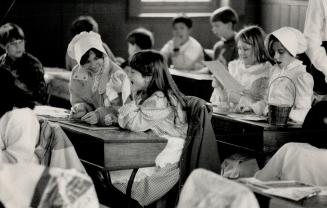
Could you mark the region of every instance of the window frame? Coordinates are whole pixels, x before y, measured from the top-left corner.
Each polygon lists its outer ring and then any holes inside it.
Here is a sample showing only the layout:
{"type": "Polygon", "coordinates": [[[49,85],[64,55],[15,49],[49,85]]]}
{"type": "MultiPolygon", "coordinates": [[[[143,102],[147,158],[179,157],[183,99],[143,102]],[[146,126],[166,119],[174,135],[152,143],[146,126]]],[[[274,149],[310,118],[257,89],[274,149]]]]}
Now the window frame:
{"type": "Polygon", "coordinates": [[[211,12],[218,7],[218,0],[209,0],[206,2],[201,2],[196,0],[188,2],[183,2],[171,0],[164,2],[165,1],[159,2],[146,1],[138,0],[129,0],[129,17],[172,17],[177,15],[175,14],[184,13],[190,17],[199,16],[197,17],[206,16],[210,16],[211,12]]]}

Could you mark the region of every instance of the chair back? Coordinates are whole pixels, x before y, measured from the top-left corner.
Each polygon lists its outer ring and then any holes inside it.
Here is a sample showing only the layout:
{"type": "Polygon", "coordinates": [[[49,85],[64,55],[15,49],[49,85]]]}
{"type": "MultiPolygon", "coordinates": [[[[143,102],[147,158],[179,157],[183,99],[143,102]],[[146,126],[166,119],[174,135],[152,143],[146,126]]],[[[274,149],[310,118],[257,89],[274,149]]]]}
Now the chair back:
{"type": "Polygon", "coordinates": [[[39,159],[40,164],[50,167],[57,167],[65,169],[70,169],[72,168],[85,173],[86,171],[78,157],[73,145],[65,133],[60,126],[56,123],[50,122],[46,119],[40,119],[40,137],[39,142],[35,149],[35,153],[39,159]]]}

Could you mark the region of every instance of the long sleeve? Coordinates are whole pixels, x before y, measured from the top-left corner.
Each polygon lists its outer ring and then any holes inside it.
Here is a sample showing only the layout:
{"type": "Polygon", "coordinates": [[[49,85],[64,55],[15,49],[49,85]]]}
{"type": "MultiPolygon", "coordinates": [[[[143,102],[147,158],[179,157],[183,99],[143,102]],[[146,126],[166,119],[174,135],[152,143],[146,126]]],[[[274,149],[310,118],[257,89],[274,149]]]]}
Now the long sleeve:
{"type": "Polygon", "coordinates": [[[29,162],[33,161],[35,147],[38,141],[39,135],[40,126],[36,116],[31,109],[24,108],[20,109],[14,110],[5,114],[1,120],[0,128],[1,128],[1,145],[1,157],[3,162],[11,163],[22,162],[29,162]]]}
{"type": "Polygon", "coordinates": [[[302,73],[297,77],[295,81],[296,89],[296,95],[295,104],[293,108],[290,113],[290,118],[296,121],[303,122],[306,115],[309,110],[310,110],[312,101],[313,91],[313,86],[314,84],[313,79],[311,75],[307,73],[302,73]]]}
{"type": "Polygon", "coordinates": [[[142,105],[138,105],[135,101],[129,102],[131,103],[126,104],[119,109],[119,115],[118,119],[119,125],[123,128],[130,129],[128,130],[139,132],[149,130],[159,122],[168,117],[172,113],[172,109],[168,106],[168,102],[166,97],[161,93],[154,93],[151,97],[146,100],[142,105]]]}
{"type": "Polygon", "coordinates": [[[326,18],[327,2],[323,2],[326,0],[310,0],[308,4],[304,28],[304,34],[308,42],[308,48],[306,52],[310,59],[313,64],[316,68],[324,73],[326,82],[327,82],[327,57],[326,50],[321,45],[323,40],[322,37],[323,30],[326,30],[327,25],[326,18]]]}
{"type": "Polygon", "coordinates": [[[34,95],[37,101],[43,104],[44,103],[46,102],[47,98],[47,86],[44,79],[44,70],[42,65],[40,62],[36,62],[31,66],[35,69],[33,70],[34,74],[31,74],[31,76],[33,80],[31,80],[31,89],[34,93],[34,95]]]}

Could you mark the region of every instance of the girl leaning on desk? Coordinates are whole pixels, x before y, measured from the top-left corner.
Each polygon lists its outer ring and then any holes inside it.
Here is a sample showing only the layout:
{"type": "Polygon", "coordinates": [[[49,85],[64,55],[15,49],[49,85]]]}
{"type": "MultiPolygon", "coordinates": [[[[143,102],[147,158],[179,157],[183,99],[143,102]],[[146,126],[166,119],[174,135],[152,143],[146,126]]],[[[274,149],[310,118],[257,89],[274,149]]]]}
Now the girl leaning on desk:
{"type": "MultiPolygon", "coordinates": [[[[130,76],[132,92],[135,95],[123,105],[119,110],[119,114],[118,121],[120,126],[135,132],[142,132],[152,130],[154,134],[167,139],[168,143],[165,148],[155,159],[156,167],[140,168],[137,173],[132,188],[132,197],[139,202],[142,206],[150,204],[165,195],[177,182],[179,178],[179,170],[178,165],[182,152],[187,134],[188,125],[186,113],[184,109],[186,105],[182,94],[176,86],[168,70],[168,67],[164,57],[158,52],[150,50],[146,50],[135,53],[130,61],[131,71],[130,76]]],[[[128,180],[132,170],[124,170],[122,171],[111,171],[110,174],[113,185],[122,192],[125,192],[128,180]]]]}
{"type": "Polygon", "coordinates": [[[78,64],[73,69],[69,87],[70,93],[70,101],[72,105],[70,116],[71,119],[79,119],[89,124],[108,125],[112,124],[113,121],[117,121],[117,108],[122,105],[130,94],[130,83],[126,74],[120,67],[110,60],[103,46],[101,38],[99,34],[92,32],[82,32],[73,38],[68,47],[68,54],[77,61],[78,64]]]}

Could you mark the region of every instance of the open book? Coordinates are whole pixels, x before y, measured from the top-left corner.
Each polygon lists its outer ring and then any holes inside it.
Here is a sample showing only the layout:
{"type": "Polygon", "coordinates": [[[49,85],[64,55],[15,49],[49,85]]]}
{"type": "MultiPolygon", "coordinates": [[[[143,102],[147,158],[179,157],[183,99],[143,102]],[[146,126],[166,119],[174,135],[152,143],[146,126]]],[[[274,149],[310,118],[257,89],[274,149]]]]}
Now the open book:
{"type": "Polygon", "coordinates": [[[205,61],[203,62],[208,68],[214,76],[222,85],[226,90],[228,92],[242,92],[244,88],[234,77],[232,77],[225,65],[223,65],[220,61],[216,60],[217,61],[205,61]]]}
{"type": "Polygon", "coordinates": [[[296,201],[316,195],[322,190],[320,187],[318,187],[306,184],[296,181],[290,180],[284,181],[278,180],[280,181],[262,181],[255,178],[241,178],[243,179],[239,179],[239,181],[251,187],[251,186],[261,190],[263,193],[288,199],[296,201]]]}

